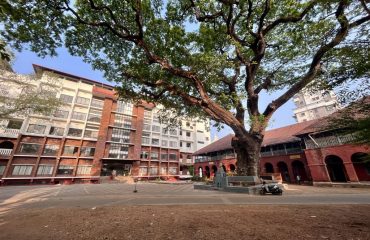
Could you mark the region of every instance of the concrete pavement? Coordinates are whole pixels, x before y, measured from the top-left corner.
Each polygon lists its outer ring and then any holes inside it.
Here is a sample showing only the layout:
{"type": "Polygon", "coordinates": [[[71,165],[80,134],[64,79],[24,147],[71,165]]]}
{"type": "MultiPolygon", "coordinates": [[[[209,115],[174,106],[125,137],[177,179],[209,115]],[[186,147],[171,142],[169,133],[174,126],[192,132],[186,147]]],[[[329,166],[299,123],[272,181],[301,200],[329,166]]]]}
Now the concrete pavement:
{"type": "Polygon", "coordinates": [[[334,204],[370,204],[370,189],[332,188],[327,188],[307,186],[289,185],[285,189],[283,196],[275,196],[271,195],[261,196],[257,196],[242,194],[229,193],[217,191],[194,190],[192,184],[179,185],[147,183],[139,183],[137,186],[138,192],[133,194],[134,185],[130,184],[86,184],[64,185],[34,186],[8,186],[0,188],[0,214],[3,214],[15,208],[41,208],[76,207],[89,208],[105,206],[126,205],[183,205],[206,204],[238,204],[334,204]]]}

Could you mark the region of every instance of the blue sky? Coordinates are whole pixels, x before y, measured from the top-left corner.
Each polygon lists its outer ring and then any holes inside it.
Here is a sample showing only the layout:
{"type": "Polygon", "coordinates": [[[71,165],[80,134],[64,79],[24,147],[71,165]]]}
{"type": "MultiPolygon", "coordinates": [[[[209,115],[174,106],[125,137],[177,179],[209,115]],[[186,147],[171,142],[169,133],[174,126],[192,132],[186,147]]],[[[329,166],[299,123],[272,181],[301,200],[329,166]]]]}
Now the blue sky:
{"type": "MultiPolygon", "coordinates": [[[[29,74],[34,72],[31,64],[36,64],[51,68],[75,75],[106,83],[110,83],[105,80],[102,72],[93,70],[89,64],[84,63],[80,57],[71,56],[65,48],[60,48],[58,51],[58,57],[53,57],[39,58],[36,54],[26,50],[15,53],[15,59],[13,63],[13,68],[16,72],[24,74],[29,74]]],[[[274,115],[268,127],[269,129],[283,127],[294,123],[293,114],[294,105],[291,100],[281,107],[274,115]]],[[[278,93],[271,94],[273,95],[263,94],[260,98],[260,109],[264,109],[265,106],[279,95],[278,93]]],[[[213,140],[215,133],[220,138],[232,132],[229,127],[226,127],[219,132],[214,128],[212,128],[211,132],[213,140]]]]}

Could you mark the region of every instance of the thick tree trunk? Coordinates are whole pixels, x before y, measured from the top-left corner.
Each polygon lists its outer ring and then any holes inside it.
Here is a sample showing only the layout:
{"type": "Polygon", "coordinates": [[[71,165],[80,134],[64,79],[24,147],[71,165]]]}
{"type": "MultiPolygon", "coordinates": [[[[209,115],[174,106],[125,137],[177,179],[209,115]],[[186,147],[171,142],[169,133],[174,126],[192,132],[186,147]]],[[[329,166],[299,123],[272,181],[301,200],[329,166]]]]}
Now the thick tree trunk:
{"type": "Polygon", "coordinates": [[[237,155],[237,172],[239,176],[258,176],[259,174],[260,147],[261,147],[263,136],[259,135],[256,137],[241,137],[235,136],[232,141],[232,145],[237,155]]]}

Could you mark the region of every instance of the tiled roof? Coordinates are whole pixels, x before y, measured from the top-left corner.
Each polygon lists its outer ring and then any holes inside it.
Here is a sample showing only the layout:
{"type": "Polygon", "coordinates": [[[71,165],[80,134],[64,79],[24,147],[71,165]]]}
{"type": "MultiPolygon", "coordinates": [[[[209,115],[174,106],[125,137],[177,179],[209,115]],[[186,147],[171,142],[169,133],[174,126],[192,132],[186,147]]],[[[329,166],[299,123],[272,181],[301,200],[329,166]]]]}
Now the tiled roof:
{"type": "Polygon", "coordinates": [[[315,125],[318,120],[316,119],[317,120],[312,120],[294,124],[288,126],[275,129],[266,131],[265,134],[264,140],[262,144],[262,146],[272,145],[276,144],[283,143],[298,141],[300,140],[297,136],[296,138],[297,133],[308,127],[312,125],[315,125]]]}
{"type": "Polygon", "coordinates": [[[234,134],[230,134],[200,149],[193,154],[196,155],[213,152],[220,151],[228,149],[232,149],[231,142],[231,141],[234,136],[234,134]]]}
{"type": "MultiPolygon", "coordinates": [[[[275,144],[299,141],[299,137],[295,137],[296,133],[297,133],[310,125],[315,123],[317,120],[308,121],[287,126],[267,131],[266,130],[264,140],[261,146],[273,145],[275,144]]],[[[234,134],[230,134],[200,149],[193,154],[198,155],[213,152],[220,151],[228,149],[232,149],[231,143],[232,137],[233,139],[234,134]]]]}

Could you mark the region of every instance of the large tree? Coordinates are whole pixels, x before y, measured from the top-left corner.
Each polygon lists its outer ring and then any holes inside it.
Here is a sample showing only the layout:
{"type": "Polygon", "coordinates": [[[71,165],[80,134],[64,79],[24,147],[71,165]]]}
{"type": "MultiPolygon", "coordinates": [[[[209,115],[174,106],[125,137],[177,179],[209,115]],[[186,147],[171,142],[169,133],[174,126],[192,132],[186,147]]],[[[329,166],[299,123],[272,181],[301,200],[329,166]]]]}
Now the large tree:
{"type": "Polygon", "coordinates": [[[257,175],[260,149],[266,127],[274,112],[299,91],[312,81],[337,84],[364,78],[369,72],[369,33],[370,7],[367,0],[274,0],[212,0],[170,0],[166,1],[154,0],[12,0],[3,5],[1,20],[4,24],[3,38],[19,49],[26,42],[30,49],[43,55],[56,53],[56,48],[65,45],[71,53],[82,57],[95,68],[103,71],[107,79],[117,82],[120,96],[131,99],[144,99],[177,109],[179,113],[187,115],[207,116],[215,121],[230,126],[235,134],[232,144],[237,154],[238,174],[243,175],[257,175]],[[283,90],[282,94],[261,110],[258,98],[263,91],[283,90]]]}

